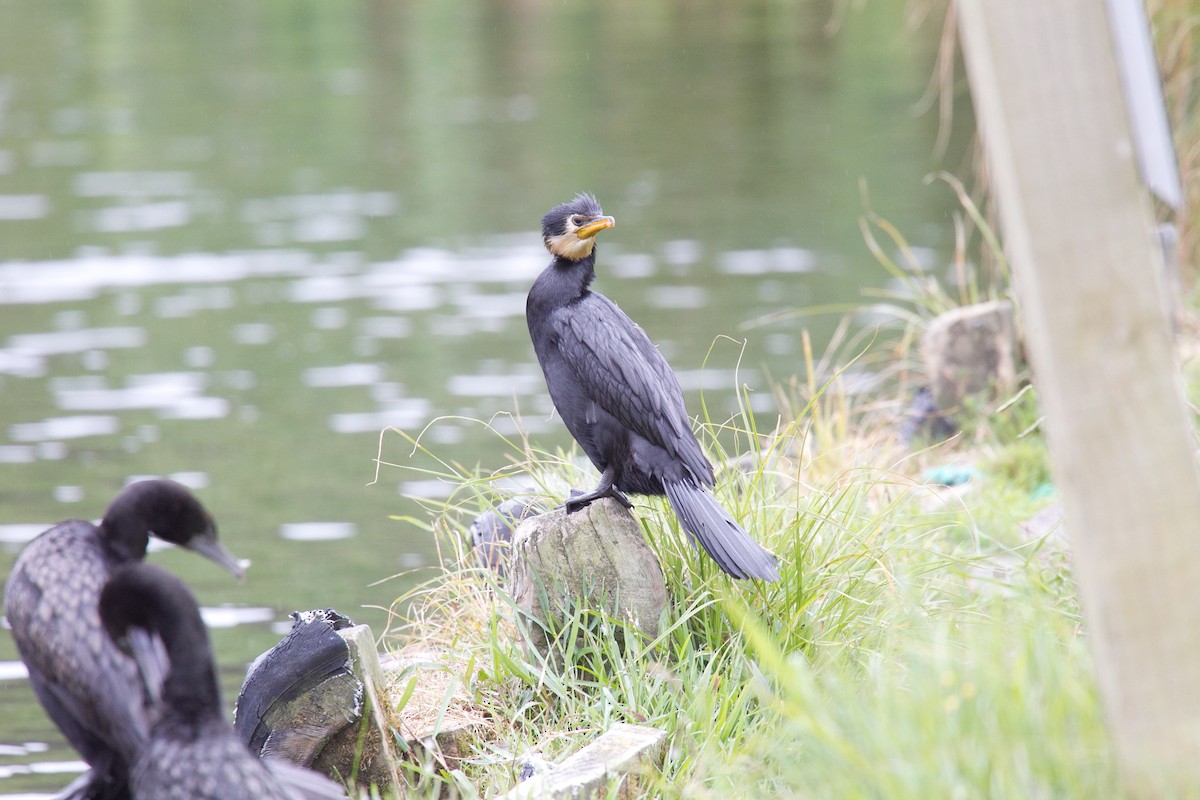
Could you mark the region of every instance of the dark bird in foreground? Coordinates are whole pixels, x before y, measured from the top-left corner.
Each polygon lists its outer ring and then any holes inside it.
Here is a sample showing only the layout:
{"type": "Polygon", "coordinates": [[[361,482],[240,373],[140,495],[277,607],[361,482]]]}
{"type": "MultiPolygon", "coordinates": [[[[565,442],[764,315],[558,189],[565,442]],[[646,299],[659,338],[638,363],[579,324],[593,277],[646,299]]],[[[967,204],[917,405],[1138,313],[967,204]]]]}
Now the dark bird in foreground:
{"type": "Polygon", "coordinates": [[[82,520],[64,521],[35,538],[19,556],[5,585],[5,612],[15,642],[28,671],[32,688],[52,720],[92,769],[88,777],[72,786],[71,798],[128,798],[128,760],[143,745],[148,727],[136,665],[113,645],[101,628],[97,605],[101,589],[115,568],[143,560],[150,534],[207,556],[240,578],[243,573],[230,553],[218,542],[214,522],[196,498],[183,486],[166,480],[149,480],[130,484],[114,500],[97,526],[82,520]]]}
{"type": "Polygon", "coordinates": [[[616,224],[591,195],[583,194],[550,210],[542,220],[543,239],[554,260],[534,282],[526,301],[527,324],[553,403],[567,427],[602,475],[595,490],[566,500],[567,511],[575,511],[597,499],[610,496],[630,508],[624,493],[666,495],[686,531],[726,573],[736,578],[779,579],[776,558],[752,539],[711,495],[715,475],[691,429],[680,386],[665,359],[643,331],[610,300],[588,288],[595,276],[595,234],[616,224]]]}
{"type": "Polygon", "coordinates": [[[119,568],[104,587],[99,597],[99,615],[108,637],[135,659],[142,680],[152,721],[147,738],[131,764],[130,783],[134,800],[315,800],[347,797],[342,789],[324,777],[284,762],[260,760],[238,739],[222,711],[217,678],[208,636],[195,600],[181,580],[159,567],[135,562],[119,568]]]}

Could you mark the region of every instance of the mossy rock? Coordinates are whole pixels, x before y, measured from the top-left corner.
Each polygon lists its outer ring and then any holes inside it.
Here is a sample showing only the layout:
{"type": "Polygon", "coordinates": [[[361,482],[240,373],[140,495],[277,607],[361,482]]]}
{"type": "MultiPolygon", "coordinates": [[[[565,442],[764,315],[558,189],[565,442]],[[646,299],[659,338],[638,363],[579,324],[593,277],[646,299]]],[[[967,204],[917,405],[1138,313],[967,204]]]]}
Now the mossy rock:
{"type": "MultiPolygon", "coordinates": [[[[604,615],[649,637],[656,637],[667,600],[665,581],[656,556],[647,543],[640,524],[626,508],[614,500],[605,497],[572,514],[560,509],[525,520],[513,535],[510,591],[527,624],[525,628],[533,646],[545,656],[556,634],[582,607],[604,615]]],[[[613,634],[620,637],[625,632],[618,630],[613,634]]]]}

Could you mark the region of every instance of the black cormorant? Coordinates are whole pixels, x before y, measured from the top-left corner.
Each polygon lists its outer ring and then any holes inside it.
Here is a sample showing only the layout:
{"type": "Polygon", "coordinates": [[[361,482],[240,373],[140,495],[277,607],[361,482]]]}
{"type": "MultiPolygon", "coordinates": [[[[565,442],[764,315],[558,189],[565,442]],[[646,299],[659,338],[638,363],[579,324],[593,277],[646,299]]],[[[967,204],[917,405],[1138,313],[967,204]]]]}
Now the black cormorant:
{"type": "Polygon", "coordinates": [[[232,555],[218,542],[215,523],[196,498],[185,487],[167,480],[147,480],[130,484],[114,499],[98,526],[82,520],[64,521],[35,538],[20,554],[5,585],[4,610],[34,691],[52,720],[91,767],[91,777],[77,795],[92,798],[128,798],[126,779],[129,758],[143,743],[148,725],[140,703],[130,703],[129,697],[140,697],[140,681],[134,663],[114,647],[102,630],[97,610],[98,597],[107,578],[119,565],[144,559],[150,534],[203,554],[241,578],[242,572],[232,555]]]}
{"type": "Polygon", "coordinates": [[[564,423],[602,475],[596,490],[566,500],[567,511],[574,511],[600,497],[612,497],[629,507],[625,493],[667,496],[682,525],[725,572],[736,578],[779,579],[776,558],[747,535],[709,492],[715,483],[713,471],[693,434],[678,381],[666,361],[641,328],[607,298],[588,289],[595,276],[595,234],[615,224],[590,194],[581,194],[572,201],[552,208],[542,219],[543,239],[554,260],[537,278],[527,297],[527,325],[553,402],[564,423]]]}
{"type": "Polygon", "coordinates": [[[134,757],[129,771],[133,800],[292,800],[345,799],[345,791],[324,777],[283,762],[267,762],[251,754],[222,713],[217,677],[207,632],[195,600],[181,580],[153,564],[131,563],[117,569],[99,594],[99,615],[107,635],[136,661],[150,705],[149,715],[152,720],[147,740],[134,757]]]}

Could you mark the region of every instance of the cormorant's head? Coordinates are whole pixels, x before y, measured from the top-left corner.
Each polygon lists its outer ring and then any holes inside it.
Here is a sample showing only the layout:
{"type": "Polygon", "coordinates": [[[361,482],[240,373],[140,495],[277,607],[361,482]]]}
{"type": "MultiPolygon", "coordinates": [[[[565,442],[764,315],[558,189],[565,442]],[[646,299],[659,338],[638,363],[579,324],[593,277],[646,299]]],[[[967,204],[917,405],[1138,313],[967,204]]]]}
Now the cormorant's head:
{"type": "Polygon", "coordinates": [[[593,252],[595,235],[604,229],[614,227],[615,221],[613,217],[604,215],[598,201],[591,194],[581,193],[571,201],[557,206],[549,211],[542,219],[542,232],[546,247],[553,255],[572,261],[579,261],[593,252]]]}
{"type": "Polygon", "coordinates": [[[170,480],[154,479],[134,482],[123,489],[109,506],[101,523],[103,534],[109,545],[127,559],[140,561],[144,557],[150,535],[201,554],[217,563],[241,580],[245,575],[238,562],[218,540],[215,522],[197,498],[185,487],[170,480]]]}

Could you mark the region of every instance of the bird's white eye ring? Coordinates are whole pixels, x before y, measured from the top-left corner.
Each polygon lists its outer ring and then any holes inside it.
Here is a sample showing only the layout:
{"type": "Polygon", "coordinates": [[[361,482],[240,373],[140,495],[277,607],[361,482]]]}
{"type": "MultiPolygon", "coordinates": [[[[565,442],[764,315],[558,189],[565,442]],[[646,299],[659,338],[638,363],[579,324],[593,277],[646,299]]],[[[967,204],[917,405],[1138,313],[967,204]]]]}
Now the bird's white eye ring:
{"type": "Polygon", "coordinates": [[[583,223],[583,218],[578,215],[572,215],[570,219],[571,226],[578,227],[583,223]]]}

